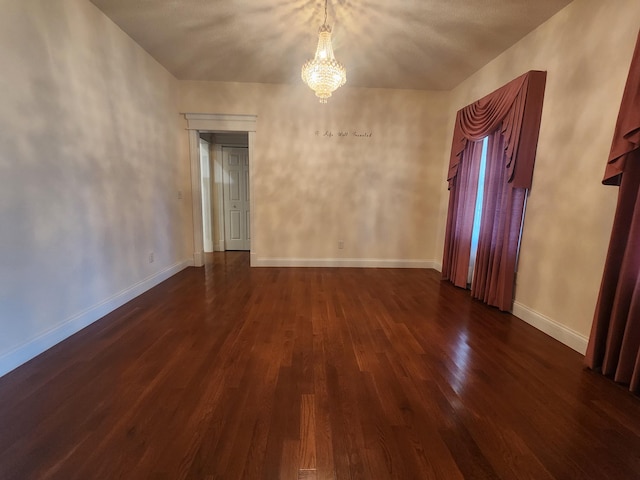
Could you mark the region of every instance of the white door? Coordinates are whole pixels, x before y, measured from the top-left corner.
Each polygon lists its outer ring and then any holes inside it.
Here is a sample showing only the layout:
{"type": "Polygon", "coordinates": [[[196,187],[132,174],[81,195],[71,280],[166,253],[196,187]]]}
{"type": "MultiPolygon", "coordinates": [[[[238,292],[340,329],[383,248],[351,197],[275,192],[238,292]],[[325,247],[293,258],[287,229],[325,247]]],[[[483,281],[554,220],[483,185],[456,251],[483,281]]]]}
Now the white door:
{"type": "Polygon", "coordinates": [[[247,148],[225,148],[223,150],[223,179],[225,234],[225,250],[250,250],[250,216],[249,181],[249,161],[247,148]]]}

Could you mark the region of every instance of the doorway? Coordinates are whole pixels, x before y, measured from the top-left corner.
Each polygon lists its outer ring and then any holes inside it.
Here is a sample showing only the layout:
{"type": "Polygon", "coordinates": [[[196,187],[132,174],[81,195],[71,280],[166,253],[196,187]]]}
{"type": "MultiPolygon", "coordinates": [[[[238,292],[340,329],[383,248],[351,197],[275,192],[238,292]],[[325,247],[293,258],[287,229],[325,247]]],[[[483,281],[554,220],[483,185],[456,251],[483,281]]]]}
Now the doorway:
{"type": "Polygon", "coordinates": [[[200,164],[202,203],[203,253],[232,250],[237,251],[250,251],[251,216],[250,197],[250,169],[247,133],[236,133],[204,132],[200,131],[200,164]]]}
{"type": "MultiPolygon", "coordinates": [[[[213,153],[213,183],[212,194],[214,207],[219,208],[224,204],[224,194],[222,182],[218,183],[218,178],[222,180],[222,145],[237,147],[243,145],[224,145],[228,143],[238,143],[229,139],[244,136],[247,159],[246,164],[246,185],[245,194],[247,206],[245,218],[245,228],[246,236],[252,239],[246,243],[243,249],[249,249],[252,265],[255,257],[251,244],[255,244],[255,215],[249,214],[254,211],[253,178],[253,164],[252,160],[255,137],[257,130],[257,117],[253,115],[235,115],[217,114],[185,113],[189,135],[189,146],[191,169],[193,224],[194,266],[204,266],[204,236],[202,171],[200,155],[200,135],[209,134],[214,139],[213,153]]],[[[223,215],[219,215],[217,219],[213,218],[213,224],[218,226],[218,232],[225,230],[223,215]]],[[[219,248],[214,249],[226,250],[226,240],[223,245],[219,242],[219,248]]]]}

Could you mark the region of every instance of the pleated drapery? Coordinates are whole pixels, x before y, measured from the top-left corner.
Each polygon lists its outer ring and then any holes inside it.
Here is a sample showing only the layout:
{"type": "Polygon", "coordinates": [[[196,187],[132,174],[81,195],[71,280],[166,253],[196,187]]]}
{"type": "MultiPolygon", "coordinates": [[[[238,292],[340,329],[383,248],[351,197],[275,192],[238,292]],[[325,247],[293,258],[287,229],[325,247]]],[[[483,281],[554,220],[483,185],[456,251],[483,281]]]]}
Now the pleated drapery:
{"type": "MultiPolygon", "coordinates": [[[[487,162],[485,177],[485,194],[483,199],[482,216],[474,274],[471,289],[471,296],[505,311],[511,309],[514,285],[514,280],[521,228],[526,196],[526,188],[516,188],[513,183],[506,180],[509,172],[502,162],[487,162]]],[[[489,136],[487,158],[500,158],[504,151],[504,134],[499,130],[489,136]]]]}
{"type": "Polygon", "coordinates": [[[472,291],[472,295],[503,310],[510,310],[513,299],[513,287],[523,211],[527,191],[531,186],[546,78],[546,72],[530,71],[487,96],[462,109],[457,113],[448,176],[450,194],[443,262],[443,277],[460,287],[466,287],[469,260],[476,186],[472,176],[477,170],[479,141],[490,135],[481,226],[472,291]]]}
{"type": "Polygon", "coordinates": [[[466,158],[461,163],[453,182],[450,183],[450,195],[449,214],[447,220],[447,232],[455,231],[456,235],[445,246],[443,265],[443,276],[457,286],[464,288],[467,284],[469,261],[471,249],[472,233],[478,182],[480,159],[482,152],[482,142],[469,142],[465,151],[460,154],[466,158]]]}
{"type": "Polygon", "coordinates": [[[613,378],[617,382],[629,385],[631,391],[640,392],[640,38],[639,34],[625,89],[603,182],[608,185],[619,185],[618,202],[598,300],[585,359],[587,366],[613,378]]]}

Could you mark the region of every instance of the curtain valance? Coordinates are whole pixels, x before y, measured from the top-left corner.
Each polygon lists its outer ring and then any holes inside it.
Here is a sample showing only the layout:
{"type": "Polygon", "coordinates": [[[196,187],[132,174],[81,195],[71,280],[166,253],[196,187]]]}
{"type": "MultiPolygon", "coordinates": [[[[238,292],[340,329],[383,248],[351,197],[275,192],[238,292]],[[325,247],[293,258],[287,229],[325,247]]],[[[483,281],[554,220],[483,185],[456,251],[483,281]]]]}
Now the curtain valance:
{"type": "Polygon", "coordinates": [[[629,154],[640,147],[640,34],[636,44],[634,56],[635,61],[632,62],[629,73],[615,130],[610,153],[604,175],[603,184],[612,185],[620,185],[621,175],[624,170],[629,154]]]}
{"type": "Polygon", "coordinates": [[[507,181],[517,188],[530,188],[533,171],[546,78],[546,72],[538,71],[529,71],[490,94],[458,111],[455,124],[448,176],[449,186],[455,181],[462,154],[466,147],[468,141],[477,141],[500,128],[505,138],[505,166],[507,170],[507,181]]]}

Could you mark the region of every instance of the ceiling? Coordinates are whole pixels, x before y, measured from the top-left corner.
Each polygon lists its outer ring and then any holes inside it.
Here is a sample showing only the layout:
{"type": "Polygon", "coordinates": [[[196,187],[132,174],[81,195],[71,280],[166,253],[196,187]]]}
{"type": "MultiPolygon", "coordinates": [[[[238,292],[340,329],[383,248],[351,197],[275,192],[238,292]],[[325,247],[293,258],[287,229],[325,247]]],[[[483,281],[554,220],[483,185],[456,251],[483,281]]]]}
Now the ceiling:
{"type": "MultiPolygon", "coordinates": [[[[454,87],[568,4],[572,0],[329,0],[327,23],[333,27],[333,44],[336,58],[347,68],[348,86],[432,90],[447,90],[454,87]]],[[[324,3],[320,0],[90,0],[178,79],[271,83],[299,83],[301,65],[315,53],[317,31],[324,18],[324,3]]]]}

